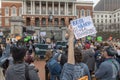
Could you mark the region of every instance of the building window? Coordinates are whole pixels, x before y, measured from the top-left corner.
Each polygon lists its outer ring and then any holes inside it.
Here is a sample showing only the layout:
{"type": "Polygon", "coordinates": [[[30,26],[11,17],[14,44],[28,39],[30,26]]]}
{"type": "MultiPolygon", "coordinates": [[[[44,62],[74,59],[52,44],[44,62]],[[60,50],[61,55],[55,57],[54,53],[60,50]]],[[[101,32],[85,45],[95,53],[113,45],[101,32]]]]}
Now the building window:
{"type": "Polygon", "coordinates": [[[81,12],[81,17],[84,17],[85,15],[85,10],[83,9],[79,12],[81,12]]]}
{"type": "Polygon", "coordinates": [[[9,7],[6,7],[5,10],[5,16],[9,16],[9,7]]]}
{"type": "Polygon", "coordinates": [[[105,23],[107,23],[107,19],[105,19],[105,23]]]}
{"type": "Polygon", "coordinates": [[[15,6],[14,5],[11,9],[11,16],[17,16],[17,10],[15,6]]]}
{"type": "Polygon", "coordinates": [[[103,15],[100,16],[103,17],[103,15]]]}
{"type": "Polygon", "coordinates": [[[5,18],[5,26],[9,26],[9,18],[5,18]]]}
{"type": "Polygon", "coordinates": [[[117,15],[119,16],[120,14],[118,13],[117,15]]]}
{"type": "Polygon", "coordinates": [[[23,15],[22,14],[22,7],[20,7],[19,10],[19,16],[23,15]]]}
{"type": "Polygon", "coordinates": [[[87,16],[90,16],[90,10],[87,10],[87,16]]]}
{"type": "Polygon", "coordinates": [[[109,17],[111,18],[111,14],[109,17]]]}
{"type": "Polygon", "coordinates": [[[114,16],[115,17],[116,17],[115,13],[114,16]]]}
{"type": "Polygon", "coordinates": [[[114,19],[114,23],[116,23],[116,19],[114,19]]]}
{"type": "Polygon", "coordinates": [[[103,19],[101,19],[101,23],[103,23],[103,19]]]}
{"type": "Polygon", "coordinates": [[[99,17],[99,15],[96,16],[99,17]]]}
{"type": "Polygon", "coordinates": [[[111,24],[111,19],[110,22],[111,24]]]}
{"type": "Polygon", "coordinates": [[[35,18],[35,26],[38,27],[40,26],[40,19],[39,18],[35,18]]]}
{"type": "Polygon", "coordinates": [[[107,18],[107,15],[104,16],[107,18]]]}
{"type": "Polygon", "coordinates": [[[99,19],[97,19],[97,23],[99,23],[99,19]]]}

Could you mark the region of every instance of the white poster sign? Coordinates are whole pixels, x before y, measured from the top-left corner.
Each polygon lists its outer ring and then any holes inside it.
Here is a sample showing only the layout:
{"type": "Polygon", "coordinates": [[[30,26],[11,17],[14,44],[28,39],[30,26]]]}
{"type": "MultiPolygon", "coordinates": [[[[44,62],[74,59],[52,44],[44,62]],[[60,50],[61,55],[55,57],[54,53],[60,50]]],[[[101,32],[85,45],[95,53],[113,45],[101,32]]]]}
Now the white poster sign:
{"type": "Polygon", "coordinates": [[[40,32],[40,36],[46,36],[46,32],[40,32]]]}
{"type": "Polygon", "coordinates": [[[73,27],[75,38],[76,36],[76,39],[82,38],[87,36],[90,35],[96,34],[97,32],[93,24],[93,22],[91,16],[87,16],[89,17],[85,17],[74,20],[71,21],[71,26],[73,27]]]}

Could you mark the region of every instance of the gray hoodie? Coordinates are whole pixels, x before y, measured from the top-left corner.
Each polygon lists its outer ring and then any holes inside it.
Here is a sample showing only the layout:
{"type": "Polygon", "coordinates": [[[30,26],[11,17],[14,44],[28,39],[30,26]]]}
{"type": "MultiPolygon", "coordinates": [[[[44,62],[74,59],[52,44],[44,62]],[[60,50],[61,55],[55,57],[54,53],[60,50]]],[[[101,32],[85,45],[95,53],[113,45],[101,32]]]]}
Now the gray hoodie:
{"type": "Polygon", "coordinates": [[[100,80],[117,80],[116,77],[117,75],[120,76],[120,75],[118,75],[119,72],[120,74],[120,67],[119,63],[114,59],[111,58],[107,59],[103,62],[101,64],[99,68],[95,73],[95,77],[99,79],[100,80]]]}
{"type": "MultiPolygon", "coordinates": [[[[20,63],[22,64],[14,64],[9,66],[6,72],[6,78],[5,76],[6,80],[26,80],[25,75],[25,63],[20,63]]],[[[39,80],[39,78],[37,72],[34,67],[35,66],[29,66],[29,76],[30,80],[39,80]]]]}

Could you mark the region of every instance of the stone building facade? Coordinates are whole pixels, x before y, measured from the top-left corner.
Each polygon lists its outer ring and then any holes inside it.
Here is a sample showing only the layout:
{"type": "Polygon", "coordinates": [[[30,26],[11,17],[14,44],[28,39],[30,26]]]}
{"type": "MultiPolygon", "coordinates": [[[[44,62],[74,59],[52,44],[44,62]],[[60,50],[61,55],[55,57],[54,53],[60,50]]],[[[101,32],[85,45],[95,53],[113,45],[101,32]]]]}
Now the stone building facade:
{"type": "Polygon", "coordinates": [[[72,0],[51,0],[53,1],[49,0],[16,0],[18,1],[14,0],[3,0],[2,3],[2,9],[1,7],[2,13],[2,26],[5,27],[10,27],[11,23],[10,25],[10,19],[9,19],[10,17],[21,16],[23,18],[24,22],[24,26],[28,26],[43,27],[49,26],[60,27],[69,25],[70,20],[72,20],[79,17],[87,16],[92,15],[93,9],[93,2],[72,0]]]}
{"type": "Polygon", "coordinates": [[[2,27],[5,28],[11,28],[11,26],[18,26],[16,25],[11,24],[11,18],[14,19],[14,17],[21,17],[23,20],[23,26],[27,28],[25,29],[32,30],[33,30],[38,34],[43,31],[46,32],[48,36],[51,36],[51,32],[53,32],[59,37],[55,37],[58,39],[59,38],[65,39],[65,35],[66,27],[67,26],[69,25],[71,20],[82,17],[89,16],[93,16],[93,3],[92,1],[88,1],[80,0],[82,1],[74,0],[2,0],[2,4],[1,8],[2,12],[1,17],[2,15],[2,27]]]}

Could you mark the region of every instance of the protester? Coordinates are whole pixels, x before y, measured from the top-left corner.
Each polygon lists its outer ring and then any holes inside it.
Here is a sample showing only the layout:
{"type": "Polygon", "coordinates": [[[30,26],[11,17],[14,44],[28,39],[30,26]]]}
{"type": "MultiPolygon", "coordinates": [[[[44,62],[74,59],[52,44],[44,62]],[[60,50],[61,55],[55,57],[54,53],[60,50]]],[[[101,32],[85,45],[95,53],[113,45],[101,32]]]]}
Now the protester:
{"type": "Polygon", "coordinates": [[[70,25],[69,28],[69,41],[68,45],[69,43],[68,48],[68,61],[67,62],[63,67],[61,75],[60,80],[77,80],[83,77],[87,76],[88,78],[88,80],[91,80],[89,70],[86,64],[85,64],[81,62],[82,58],[82,55],[79,49],[77,48],[74,49],[74,36],[73,31],[70,25]]]}
{"type": "MultiPolygon", "coordinates": [[[[50,75],[49,70],[47,66],[47,63],[45,66],[45,80],[50,80],[50,75]]],[[[48,50],[46,53],[46,59],[45,57],[46,64],[52,56],[52,51],[48,50]]]]}
{"type": "Polygon", "coordinates": [[[6,80],[39,80],[39,79],[37,72],[32,68],[31,70],[30,66],[24,63],[24,59],[26,52],[26,50],[25,49],[20,47],[21,48],[17,47],[12,47],[11,50],[12,55],[14,62],[14,64],[9,66],[6,72],[6,77],[5,75],[6,80]]]}
{"type": "Polygon", "coordinates": [[[60,80],[61,68],[62,70],[60,63],[59,57],[61,53],[59,53],[59,51],[61,52],[61,50],[59,50],[58,49],[57,53],[53,54],[51,58],[47,61],[47,65],[46,63],[48,69],[50,73],[50,80],[56,80],[57,77],[57,80],[60,80]]]}
{"type": "Polygon", "coordinates": [[[94,54],[96,65],[97,70],[98,69],[100,64],[104,61],[103,60],[101,52],[101,45],[97,45],[95,51],[95,56],[94,54]]]}
{"type": "Polygon", "coordinates": [[[94,71],[95,63],[95,58],[94,57],[95,53],[93,48],[89,48],[87,47],[86,49],[82,51],[82,57],[83,55],[82,62],[86,64],[87,64],[87,65],[89,69],[91,75],[94,71]]]}
{"type": "Polygon", "coordinates": [[[34,48],[32,40],[30,40],[29,43],[28,54],[28,55],[32,55],[32,54],[34,50],[34,48]]]}
{"type": "Polygon", "coordinates": [[[108,46],[104,48],[103,52],[103,56],[105,59],[105,61],[101,63],[100,67],[98,69],[95,73],[96,78],[100,79],[98,80],[120,80],[120,78],[118,79],[118,78],[120,75],[120,68],[119,64],[114,58],[114,57],[117,53],[117,51],[113,48],[110,46],[108,46]]]}

